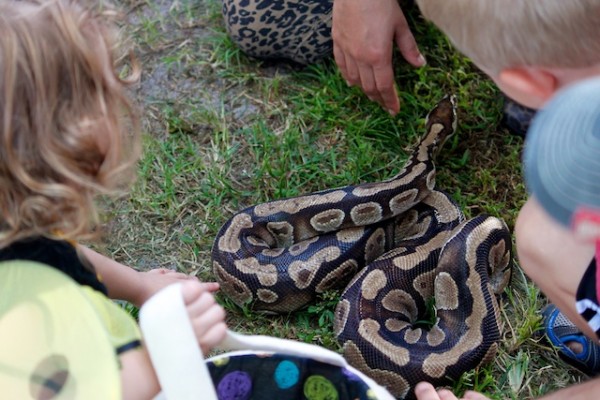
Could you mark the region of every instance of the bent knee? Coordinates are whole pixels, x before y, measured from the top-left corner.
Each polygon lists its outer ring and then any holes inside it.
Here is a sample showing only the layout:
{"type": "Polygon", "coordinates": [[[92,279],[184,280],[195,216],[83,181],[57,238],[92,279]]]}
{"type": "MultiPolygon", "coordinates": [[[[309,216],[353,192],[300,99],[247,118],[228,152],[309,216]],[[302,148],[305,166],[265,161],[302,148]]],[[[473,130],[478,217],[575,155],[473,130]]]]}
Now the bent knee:
{"type": "Polygon", "coordinates": [[[247,55],[261,59],[287,59],[300,64],[310,64],[331,54],[332,50],[330,15],[332,3],[326,1],[297,5],[293,7],[285,2],[281,3],[275,2],[259,9],[256,2],[245,2],[238,0],[223,0],[223,14],[226,28],[232,41],[247,55]]]}

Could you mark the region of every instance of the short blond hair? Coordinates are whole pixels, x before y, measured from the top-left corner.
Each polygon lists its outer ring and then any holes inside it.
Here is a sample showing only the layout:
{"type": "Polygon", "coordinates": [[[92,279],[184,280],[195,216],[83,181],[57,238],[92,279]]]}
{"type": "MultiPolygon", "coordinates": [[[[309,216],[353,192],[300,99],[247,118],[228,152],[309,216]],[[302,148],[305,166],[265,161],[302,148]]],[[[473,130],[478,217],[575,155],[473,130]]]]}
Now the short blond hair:
{"type": "Polygon", "coordinates": [[[89,8],[72,0],[7,0],[0,3],[0,248],[25,237],[62,235],[65,239],[79,240],[91,237],[98,220],[94,202],[96,195],[114,193],[129,186],[139,147],[137,117],[126,95],[126,86],[130,80],[119,77],[116,67],[117,30],[108,17],[113,14],[104,2],[88,2],[89,8]]]}
{"type": "Polygon", "coordinates": [[[492,73],[496,74],[504,68],[530,66],[553,68],[582,68],[600,64],[600,0],[416,0],[424,17],[432,22],[444,32],[458,49],[474,61],[474,63],[492,73]]]}

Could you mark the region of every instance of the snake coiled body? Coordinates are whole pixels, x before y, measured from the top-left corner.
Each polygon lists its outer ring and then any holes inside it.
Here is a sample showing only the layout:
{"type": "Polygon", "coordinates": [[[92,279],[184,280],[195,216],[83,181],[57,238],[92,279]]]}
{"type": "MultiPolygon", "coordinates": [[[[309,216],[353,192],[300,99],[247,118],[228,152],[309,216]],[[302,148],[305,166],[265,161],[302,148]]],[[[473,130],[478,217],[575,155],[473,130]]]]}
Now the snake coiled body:
{"type": "Polygon", "coordinates": [[[449,196],[435,189],[435,169],[433,161],[442,144],[456,130],[456,107],[454,98],[448,95],[428,115],[424,135],[400,173],[386,181],[349,186],[256,205],[234,215],[219,231],[212,251],[214,271],[222,291],[238,304],[269,312],[292,312],[311,302],[317,294],[330,289],[346,287],[336,311],[335,330],[349,362],[386,386],[396,397],[405,398],[412,396],[410,389],[420,380],[441,383],[490,359],[500,336],[498,308],[493,292],[500,292],[509,280],[511,268],[510,233],[502,221],[492,217],[481,216],[466,222],[460,209],[449,196]],[[431,328],[419,326],[415,323],[426,314],[435,297],[435,313],[431,328]]]}
{"type": "Polygon", "coordinates": [[[348,285],[336,310],[335,331],[350,364],[365,372],[400,398],[413,398],[412,388],[420,381],[427,381],[439,386],[458,379],[463,372],[471,370],[490,361],[495,354],[501,334],[498,304],[495,295],[503,289],[510,278],[511,242],[507,229],[502,221],[494,217],[480,216],[460,224],[452,230],[438,229],[435,213],[426,207],[417,207],[414,218],[426,233],[434,233],[431,242],[410,243],[381,257],[361,271],[357,277],[348,285]],[[417,323],[426,316],[430,299],[435,299],[435,316],[432,326],[417,323]]]}

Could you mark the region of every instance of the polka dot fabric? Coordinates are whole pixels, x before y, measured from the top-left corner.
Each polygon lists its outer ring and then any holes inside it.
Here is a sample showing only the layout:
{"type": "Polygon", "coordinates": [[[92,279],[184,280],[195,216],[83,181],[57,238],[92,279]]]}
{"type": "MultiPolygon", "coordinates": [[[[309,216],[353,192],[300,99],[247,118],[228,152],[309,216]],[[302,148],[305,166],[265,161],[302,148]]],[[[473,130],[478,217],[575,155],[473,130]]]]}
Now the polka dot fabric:
{"type": "Polygon", "coordinates": [[[226,355],[214,357],[206,362],[217,392],[219,400],[261,400],[270,398],[280,400],[375,400],[376,396],[363,380],[348,369],[321,362],[313,359],[275,354],[258,354],[226,355]]]}

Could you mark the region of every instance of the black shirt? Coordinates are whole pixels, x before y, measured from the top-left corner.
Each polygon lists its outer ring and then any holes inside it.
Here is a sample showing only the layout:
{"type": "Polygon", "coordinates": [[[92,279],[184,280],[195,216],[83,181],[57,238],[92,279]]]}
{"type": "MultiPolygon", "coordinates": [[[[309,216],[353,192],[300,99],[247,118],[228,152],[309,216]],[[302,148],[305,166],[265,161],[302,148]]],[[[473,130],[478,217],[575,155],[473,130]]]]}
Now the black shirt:
{"type": "Polygon", "coordinates": [[[55,240],[44,237],[38,237],[36,238],[26,239],[13,243],[7,247],[0,249],[0,261],[21,260],[33,261],[45,264],[55,268],[66,274],[81,285],[86,285],[107,295],[107,291],[106,287],[99,279],[93,268],[86,265],[80,258],[74,246],[68,242],[63,240],[55,240]]]}

